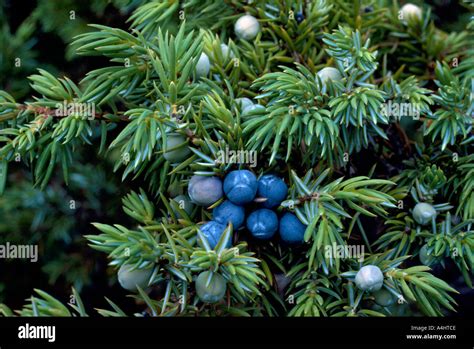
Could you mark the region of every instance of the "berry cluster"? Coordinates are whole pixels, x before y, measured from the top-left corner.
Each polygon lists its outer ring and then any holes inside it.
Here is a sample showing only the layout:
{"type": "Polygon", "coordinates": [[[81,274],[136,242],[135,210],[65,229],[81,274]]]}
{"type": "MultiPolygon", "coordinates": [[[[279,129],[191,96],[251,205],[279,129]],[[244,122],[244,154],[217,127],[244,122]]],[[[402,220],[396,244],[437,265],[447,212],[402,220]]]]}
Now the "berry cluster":
{"type": "MultiPolygon", "coordinates": [[[[234,231],[245,227],[256,240],[269,240],[279,231],[280,237],[283,242],[291,245],[303,242],[306,227],[293,213],[286,213],[279,219],[275,210],[288,195],[288,187],[282,179],[272,174],[263,175],[258,179],[250,170],[236,170],[228,173],[223,182],[218,177],[193,176],[189,182],[188,189],[189,198],[192,203],[201,206],[211,206],[225,197],[223,201],[212,210],[213,219],[200,227],[200,231],[211,248],[215,248],[228,225],[232,225],[234,231]]],[[[201,301],[208,303],[214,303],[220,301],[224,296],[226,289],[226,281],[220,274],[204,271],[196,278],[196,292],[201,301]]],[[[230,248],[233,242],[229,238],[226,247],[230,248]]]]}
{"type": "MultiPolygon", "coordinates": [[[[228,173],[223,182],[216,177],[193,176],[189,182],[188,193],[192,203],[202,206],[210,206],[225,196],[225,200],[213,209],[213,219],[201,226],[200,230],[211,248],[215,248],[220,238],[224,232],[228,224],[232,224],[233,229],[237,230],[245,226],[254,238],[260,240],[269,240],[279,231],[281,240],[288,244],[295,244],[302,243],[306,227],[293,213],[286,213],[279,219],[277,214],[274,210],[287,197],[288,187],[282,179],[272,174],[266,174],[258,179],[253,173],[247,170],[238,170],[228,173]]],[[[233,243],[229,239],[228,248],[233,243]]]]}

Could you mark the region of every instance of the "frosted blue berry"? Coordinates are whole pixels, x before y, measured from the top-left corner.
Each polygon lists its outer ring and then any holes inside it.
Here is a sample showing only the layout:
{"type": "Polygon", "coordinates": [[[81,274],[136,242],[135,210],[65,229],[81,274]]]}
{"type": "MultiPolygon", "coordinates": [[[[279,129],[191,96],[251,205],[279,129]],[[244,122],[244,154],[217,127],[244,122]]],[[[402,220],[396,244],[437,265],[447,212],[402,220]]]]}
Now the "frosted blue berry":
{"type": "Polygon", "coordinates": [[[208,271],[203,271],[205,272],[200,273],[196,280],[195,284],[197,296],[201,299],[200,300],[206,303],[215,303],[223,299],[227,288],[226,284],[226,280],[219,274],[208,271]]]}
{"type": "Polygon", "coordinates": [[[234,205],[231,201],[227,200],[218,206],[214,208],[213,213],[213,219],[218,223],[226,225],[230,222],[232,222],[233,228],[237,229],[243,225],[245,218],[245,210],[242,206],[234,205]]]}
{"type": "Polygon", "coordinates": [[[247,170],[237,170],[229,173],[225,178],[223,188],[224,186],[224,192],[229,200],[233,203],[237,205],[242,205],[251,202],[255,198],[257,190],[257,179],[255,175],[251,172],[247,170]]]}
{"type": "Polygon", "coordinates": [[[252,236],[258,239],[266,240],[272,238],[278,229],[278,218],[276,214],[272,211],[268,209],[260,209],[253,212],[248,216],[246,225],[252,236]]]}
{"type": "MultiPolygon", "coordinates": [[[[218,243],[220,238],[224,232],[226,228],[226,225],[219,223],[215,221],[209,221],[209,222],[205,224],[200,227],[200,230],[207,240],[211,249],[214,249],[218,243]]],[[[227,244],[226,247],[231,247],[231,239],[229,239],[227,244]]]]}
{"type": "Polygon", "coordinates": [[[378,266],[372,265],[368,265],[362,267],[357,273],[355,279],[356,286],[360,289],[364,291],[374,292],[379,290],[382,288],[383,284],[384,277],[382,272],[378,266]]]}
{"type": "Polygon", "coordinates": [[[297,216],[291,213],[285,213],[280,220],[279,228],[280,236],[283,241],[288,244],[300,244],[304,242],[304,236],[306,227],[297,217],[297,216]]]}
{"type": "Polygon", "coordinates": [[[282,179],[274,175],[263,175],[258,181],[258,185],[257,196],[268,199],[262,205],[267,208],[272,208],[280,205],[282,201],[286,198],[288,192],[288,188],[282,179]]]}
{"type": "Polygon", "coordinates": [[[202,176],[195,175],[190,179],[188,187],[188,193],[191,200],[194,203],[201,206],[209,206],[219,200],[223,195],[222,187],[222,183],[220,179],[216,177],[212,177],[202,176]]]}

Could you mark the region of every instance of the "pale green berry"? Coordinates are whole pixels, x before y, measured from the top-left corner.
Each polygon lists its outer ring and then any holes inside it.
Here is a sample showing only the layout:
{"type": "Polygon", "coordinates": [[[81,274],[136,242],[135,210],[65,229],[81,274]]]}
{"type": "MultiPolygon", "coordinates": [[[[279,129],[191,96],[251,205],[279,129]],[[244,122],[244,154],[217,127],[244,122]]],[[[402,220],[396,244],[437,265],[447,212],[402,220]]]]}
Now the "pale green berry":
{"type": "Polygon", "coordinates": [[[184,136],[177,134],[167,134],[165,153],[164,151],[164,158],[172,163],[177,163],[187,158],[191,152],[188,146],[186,145],[180,147],[179,146],[186,142],[186,138],[184,136]],[[174,150],[167,151],[172,148],[174,150]],[[174,149],[175,147],[179,148],[174,149]]]}
{"type": "Polygon", "coordinates": [[[200,57],[197,63],[196,68],[196,75],[198,78],[207,76],[209,74],[210,68],[210,61],[208,56],[203,52],[200,57]]]}
{"type": "Polygon", "coordinates": [[[436,218],[437,214],[437,213],[435,209],[431,204],[425,203],[417,203],[413,210],[413,217],[416,222],[421,225],[425,225],[429,224],[432,220],[436,218]]]}
{"type": "Polygon", "coordinates": [[[201,301],[208,303],[215,303],[223,299],[227,288],[226,281],[221,275],[216,273],[212,273],[212,277],[210,271],[205,271],[200,274],[197,278],[195,284],[197,294],[201,301]]]}
{"type": "Polygon", "coordinates": [[[137,291],[137,285],[144,290],[148,285],[149,281],[152,274],[152,268],[143,269],[139,269],[135,268],[131,265],[124,264],[119,268],[118,275],[118,280],[120,284],[124,289],[135,292],[137,291]]]}
{"type": "MultiPolygon", "coordinates": [[[[192,213],[194,206],[189,197],[185,195],[179,195],[172,199],[177,203],[177,206],[182,210],[183,210],[189,215],[192,213]]],[[[172,209],[177,218],[182,218],[178,211],[172,206],[172,209]]]]}
{"type": "Polygon", "coordinates": [[[413,4],[409,3],[406,3],[400,10],[401,18],[406,24],[406,21],[410,18],[416,18],[421,19],[422,17],[422,9],[419,7],[413,4]]]}
{"type": "Polygon", "coordinates": [[[326,67],[322,69],[317,73],[317,74],[323,83],[327,82],[328,80],[337,81],[341,80],[342,76],[340,72],[336,68],[330,67],[326,67]]]}
{"type": "Polygon", "coordinates": [[[265,107],[261,105],[257,104],[252,104],[252,105],[245,107],[242,111],[242,115],[246,115],[251,113],[253,112],[257,112],[257,111],[261,113],[265,111],[265,107]]]}
{"type": "Polygon", "coordinates": [[[242,98],[236,98],[235,101],[238,106],[239,106],[242,111],[254,105],[253,101],[249,98],[245,97],[240,97],[242,98]]]}
{"type": "Polygon", "coordinates": [[[422,246],[419,252],[419,259],[422,264],[428,266],[432,265],[435,262],[436,258],[428,253],[428,245],[426,244],[422,246]]]}
{"type": "Polygon", "coordinates": [[[222,55],[225,61],[226,60],[229,58],[235,58],[235,54],[233,52],[229,47],[229,46],[223,43],[220,45],[221,49],[222,55]]]}
{"type": "Polygon", "coordinates": [[[383,307],[386,307],[391,305],[395,303],[396,299],[392,293],[386,289],[384,288],[374,292],[373,295],[375,299],[374,299],[377,304],[383,307]]]}
{"type": "Polygon", "coordinates": [[[384,277],[382,272],[378,266],[372,265],[368,265],[361,268],[357,273],[355,279],[356,286],[360,289],[366,291],[372,292],[380,290],[383,284],[384,277]]]}
{"type": "Polygon", "coordinates": [[[238,37],[247,40],[251,40],[256,37],[260,30],[260,25],[257,19],[250,15],[244,15],[237,20],[234,27],[235,32],[238,37]]]}

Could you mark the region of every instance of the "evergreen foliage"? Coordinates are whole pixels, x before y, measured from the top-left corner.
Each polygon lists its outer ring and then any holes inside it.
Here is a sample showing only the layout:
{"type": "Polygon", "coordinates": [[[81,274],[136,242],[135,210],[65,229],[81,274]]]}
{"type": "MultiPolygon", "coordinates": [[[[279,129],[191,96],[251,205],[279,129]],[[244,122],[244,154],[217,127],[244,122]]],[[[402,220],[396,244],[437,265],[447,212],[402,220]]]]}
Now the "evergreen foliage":
{"type": "MultiPolygon", "coordinates": [[[[15,158],[31,171],[35,190],[46,190],[57,171],[70,186],[78,150],[85,149],[102,161],[113,157],[114,174],[124,182],[139,182],[142,187],[122,197],[123,212],[136,222],[129,226],[92,222],[97,233],[84,235],[91,248],[106,254],[114,271],[123,265],[152,270],[147,287],[139,287],[133,296],[151,316],[383,316],[399,314],[401,308],[429,316],[442,316],[456,310],[455,289],[433,273],[429,266],[454,264],[467,285],[472,288],[474,233],[473,91],[472,36],[473,21],[461,32],[446,33],[436,27],[428,9],[424,7],[422,18],[400,18],[397,2],[335,1],[225,1],[168,0],[129,3],[115,0],[116,6],[138,6],[128,20],[129,30],[94,24],[74,38],[70,48],[76,55],[104,57],[110,63],[87,73],[80,82],[42,70],[28,77],[34,94],[22,101],[6,91],[0,91],[0,192],[15,184],[6,175],[15,158]],[[302,246],[289,246],[278,239],[256,243],[246,230],[228,226],[213,250],[199,229],[222,199],[208,207],[195,206],[189,213],[172,198],[185,193],[192,175],[223,177],[236,168],[248,169],[258,175],[275,172],[289,185],[288,197],[277,209],[278,215],[293,212],[306,227],[302,246]],[[384,273],[384,287],[396,301],[393,306],[374,306],[374,294],[357,288],[354,279],[360,267],[374,264],[384,273]],[[223,301],[206,304],[196,294],[195,279],[206,270],[224,279],[228,286],[223,301]],[[233,32],[234,22],[246,12],[259,20],[261,31],[254,40],[238,39],[233,32]],[[257,167],[217,160],[227,149],[257,152],[257,167]],[[424,227],[411,216],[417,202],[430,203],[438,214],[424,227]],[[178,134],[185,140],[170,149],[190,149],[183,160],[176,162],[165,159],[168,137],[178,134]],[[363,258],[343,258],[330,252],[334,246],[349,247],[355,245],[364,247],[363,258]],[[418,115],[398,117],[383,110],[384,106],[408,104],[418,115]],[[203,78],[196,75],[196,65],[203,52],[210,58],[210,73],[203,78]],[[75,111],[58,114],[61,104],[94,106],[92,114],[75,111]],[[324,66],[338,69],[341,79],[324,79],[319,73],[324,66]],[[241,104],[243,96],[262,107],[246,111],[241,104]],[[358,158],[372,153],[370,168],[361,166],[358,158]],[[431,260],[428,266],[418,261],[423,247],[431,260]]],[[[0,309],[2,315],[88,316],[79,294],[73,289],[75,303],[66,306],[40,289],[16,313],[3,304],[0,309]]],[[[110,309],[97,309],[102,316],[123,316],[127,314],[109,298],[110,309]]]]}

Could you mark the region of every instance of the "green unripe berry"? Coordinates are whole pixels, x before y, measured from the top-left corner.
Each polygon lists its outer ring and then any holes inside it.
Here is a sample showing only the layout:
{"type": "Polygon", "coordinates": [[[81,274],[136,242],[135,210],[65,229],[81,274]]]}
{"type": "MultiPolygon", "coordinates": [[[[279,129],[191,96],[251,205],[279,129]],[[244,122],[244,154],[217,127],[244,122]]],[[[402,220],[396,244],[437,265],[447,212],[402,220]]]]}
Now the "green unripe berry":
{"type": "Polygon", "coordinates": [[[381,289],[373,293],[374,299],[377,304],[383,307],[386,307],[391,305],[395,303],[395,298],[391,292],[384,288],[381,289]]]}
{"type": "MultiPolygon", "coordinates": [[[[185,195],[179,195],[172,199],[177,203],[178,207],[186,212],[186,214],[190,215],[191,214],[194,207],[194,205],[191,201],[189,197],[185,195]]],[[[172,209],[174,213],[177,218],[183,218],[176,209],[172,206],[172,209]]]]}
{"type": "Polygon", "coordinates": [[[172,163],[177,163],[185,159],[191,152],[187,145],[182,146],[178,148],[175,148],[186,142],[186,138],[184,136],[177,134],[167,134],[165,153],[164,151],[164,158],[172,163]],[[168,150],[172,148],[174,150],[168,150]]]}
{"type": "Polygon", "coordinates": [[[168,195],[173,198],[183,193],[183,189],[181,185],[181,181],[180,181],[177,179],[176,179],[172,182],[171,182],[167,189],[168,195]]]}
{"type": "Polygon", "coordinates": [[[153,268],[143,269],[132,269],[135,268],[131,265],[124,264],[119,268],[118,275],[118,280],[120,284],[124,289],[135,292],[137,291],[137,286],[143,289],[147,287],[152,273],[153,268]]]}
{"type": "Polygon", "coordinates": [[[435,257],[429,254],[428,253],[428,247],[426,243],[425,245],[423,245],[419,252],[419,259],[422,264],[428,266],[432,265],[435,261],[435,257]]]}
{"type": "Polygon", "coordinates": [[[227,288],[226,281],[221,275],[216,273],[212,273],[209,271],[203,271],[197,278],[195,284],[197,294],[201,301],[208,303],[215,303],[223,299],[227,288]]]}
{"type": "Polygon", "coordinates": [[[413,217],[416,222],[421,225],[425,225],[429,224],[432,220],[436,218],[437,214],[436,210],[435,209],[431,204],[425,203],[419,203],[414,207],[413,212],[413,217]]]}

